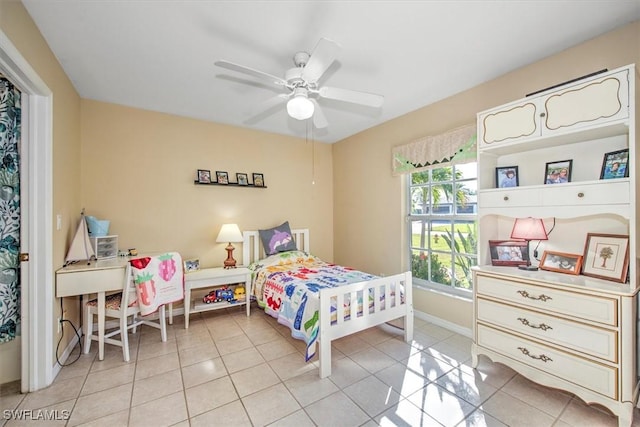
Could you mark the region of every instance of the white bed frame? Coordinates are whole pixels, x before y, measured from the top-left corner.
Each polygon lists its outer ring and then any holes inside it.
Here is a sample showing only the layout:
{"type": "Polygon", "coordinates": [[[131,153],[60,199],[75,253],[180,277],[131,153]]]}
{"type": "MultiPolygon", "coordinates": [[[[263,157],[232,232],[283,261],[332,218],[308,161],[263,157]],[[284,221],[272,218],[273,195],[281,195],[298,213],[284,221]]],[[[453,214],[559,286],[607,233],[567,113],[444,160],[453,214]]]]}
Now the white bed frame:
{"type": "MultiPolygon", "coordinates": [[[[320,321],[318,341],[319,348],[318,352],[320,365],[319,374],[322,379],[331,375],[331,341],[399,318],[404,317],[404,338],[406,342],[411,342],[413,337],[412,275],[410,271],[404,273],[334,288],[322,288],[319,293],[320,302],[319,309],[319,317],[320,321]],[[350,295],[351,301],[355,301],[359,292],[365,292],[361,295],[366,295],[373,288],[374,300],[373,313],[365,309],[359,317],[357,313],[357,304],[352,304],[349,318],[343,317],[342,311],[338,310],[337,322],[331,323],[331,299],[335,297],[339,307],[342,307],[345,299],[350,295]],[[384,287],[384,295],[389,296],[393,285],[398,289],[398,285],[402,285],[404,289],[404,297],[402,301],[397,291],[394,298],[386,297],[384,309],[380,301],[380,289],[384,287]]],[[[258,231],[244,231],[243,264],[247,266],[251,263],[264,257],[258,231]]],[[[298,249],[309,252],[309,229],[292,229],[298,249]]]]}

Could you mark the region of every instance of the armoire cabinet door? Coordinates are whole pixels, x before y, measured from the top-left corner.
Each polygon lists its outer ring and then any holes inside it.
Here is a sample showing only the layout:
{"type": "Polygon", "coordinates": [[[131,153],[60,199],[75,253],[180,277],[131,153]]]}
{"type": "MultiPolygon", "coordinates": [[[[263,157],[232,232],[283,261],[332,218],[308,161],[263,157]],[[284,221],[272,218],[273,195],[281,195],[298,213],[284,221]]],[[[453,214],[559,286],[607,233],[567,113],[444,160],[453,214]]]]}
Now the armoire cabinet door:
{"type": "Polygon", "coordinates": [[[539,125],[539,109],[537,100],[529,100],[522,102],[508,105],[496,110],[488,112],[480,119],[480,133],[479,135],[480,147],[490,147],[517,140],[540,136],[541,133],[539,125]]]}
{"type": "Polygon", "coordinates": [[[559,132],[564,132],[589,126],[596,126],[610,121],[628,118],[628,105],[629,99],[628,76],[629,70],[623,70],[617,73],[565,89],[546,96],[543,101],[544,107],[544,117],[542,131],[543,136],[559,132]]]}

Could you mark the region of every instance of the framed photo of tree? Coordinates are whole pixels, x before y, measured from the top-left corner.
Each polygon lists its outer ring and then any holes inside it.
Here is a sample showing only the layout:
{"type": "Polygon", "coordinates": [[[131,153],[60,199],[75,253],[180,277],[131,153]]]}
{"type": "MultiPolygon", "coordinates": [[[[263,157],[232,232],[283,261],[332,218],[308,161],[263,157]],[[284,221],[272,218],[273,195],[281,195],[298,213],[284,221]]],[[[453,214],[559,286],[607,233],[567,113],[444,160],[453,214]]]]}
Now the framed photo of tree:
{"type": "Polygon", "coordinates": [[[624,283],[626,281],[629,262],[629,236],[625,235],[608,234],[588,233],[585,245],[585,249],[583,257],[583,275],[624,283]]]}

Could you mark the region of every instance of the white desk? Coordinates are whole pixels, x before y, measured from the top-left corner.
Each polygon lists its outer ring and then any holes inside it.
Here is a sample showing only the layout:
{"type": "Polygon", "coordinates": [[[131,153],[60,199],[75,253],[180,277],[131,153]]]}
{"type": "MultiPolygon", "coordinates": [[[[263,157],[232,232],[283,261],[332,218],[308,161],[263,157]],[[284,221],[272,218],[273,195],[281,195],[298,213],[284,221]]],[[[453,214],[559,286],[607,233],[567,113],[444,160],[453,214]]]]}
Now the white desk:
{"type": "Polygon", "coordinates": [[[245,283],[245,301],[236,303],[238,305],[246,304],[246,316],[250,315],[251,278],[251,271],[245,267],[226,269],[220,267],[218,268],[207,268],[185,274],[185,295],[184,302],[185,330],[189,325],[189,319],[190,311],[197,312],[231,307],[228,303],[214,303],[202,308],[191,307],[191,291],[194,289],[210,288],[223,285],[239,283],[245,283]]]}
{"type": "MultiPolygon", "coordinates": [[[[103,360],[104,354],[105,310],[105,292],[122,290],[124,285],[124,277],[126,264],[130,259],[126,257],[115,258],[88,262],[82,261],[56,270],[56,298],[83,295],[97,293],[99,352],[99,360],[103,360]]],[[[81,315],[85,314],[83,306],[81,315]]]]}
{"type": "MultiPolygon", "coordinates": [[[[147,255],[140,255],[133,257],[119,257],[88,262],[82,261],[56,270],[56,298],[93,294],[97,294],[99,350],[99,360],[103,360],[104,354],[105,310],[105,296],[107,292],[123,290],[126,266],[130,259],[134,259],[146,256],[147,255]]],[[[172,304],[169,304],[169,323],[172,324],[172,304]]],[[[81,315],[85,315],[83,306],[81,315]]]]}

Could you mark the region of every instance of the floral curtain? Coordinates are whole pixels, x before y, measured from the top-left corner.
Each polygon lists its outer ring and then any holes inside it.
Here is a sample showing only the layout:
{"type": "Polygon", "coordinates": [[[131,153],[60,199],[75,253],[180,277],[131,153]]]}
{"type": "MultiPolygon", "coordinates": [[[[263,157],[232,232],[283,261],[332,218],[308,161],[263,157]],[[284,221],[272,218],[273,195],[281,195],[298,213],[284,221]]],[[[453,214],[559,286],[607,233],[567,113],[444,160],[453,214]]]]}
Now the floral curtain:
{"type": "Polygon", "coordinates": [[[19,334],[20,318],[20,304],[19,263],[18,259],[20,231],[20,207],[19,154],[21,110],[20,105],[20,92],[7,80],[0,76],[0,343],[11,341],[19,334]]]}
{"type": "Polygon", "coordinates": [[[392,149],[392,172],[394,176],[420,171],[436,165],[471,162],[476,160],[476,124],[469,124],[436,136],[427,136],[403,145],[397,146],[392,149]]]}

